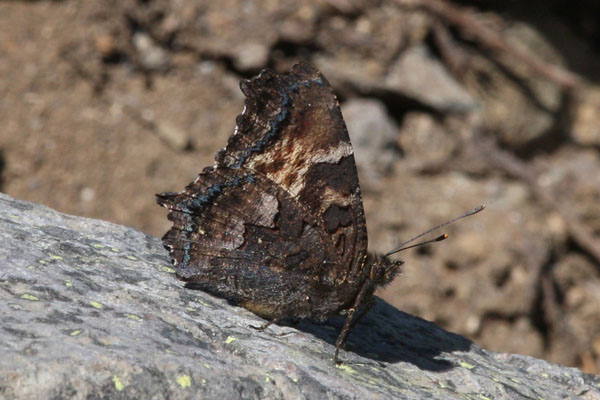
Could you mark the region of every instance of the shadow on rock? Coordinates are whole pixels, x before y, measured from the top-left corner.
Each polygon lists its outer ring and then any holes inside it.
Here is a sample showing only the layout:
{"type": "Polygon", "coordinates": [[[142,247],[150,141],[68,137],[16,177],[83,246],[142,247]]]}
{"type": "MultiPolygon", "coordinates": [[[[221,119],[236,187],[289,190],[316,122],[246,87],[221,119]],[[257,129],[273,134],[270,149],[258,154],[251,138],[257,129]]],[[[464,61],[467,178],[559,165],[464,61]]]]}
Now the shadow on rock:
{"type": "MultiPolygon", "coordinates": [[[[370,311],[352,330],[349,334],[345,352],[340,351],[340,359],[344,362],[350,362],[348,352],[353,352],[363,357],[380,362],[394,363],[401,361],[410,363],[423,370],[436,371],[444,371],[452,368],[454,364],[437,357],[441,354],[456,351],[468,351],[474,343],[462,337],[446,331],[432,323],[400,311],[383,300],[377,298],[376,304],[370,311]]],[[[329,319],[323,323],[318,323],[308,320],[303,320],[293,327],[297,329],[310,334],[335,346],[336,340],[344,322],[344,317],[335,317],[329,319]]]]}

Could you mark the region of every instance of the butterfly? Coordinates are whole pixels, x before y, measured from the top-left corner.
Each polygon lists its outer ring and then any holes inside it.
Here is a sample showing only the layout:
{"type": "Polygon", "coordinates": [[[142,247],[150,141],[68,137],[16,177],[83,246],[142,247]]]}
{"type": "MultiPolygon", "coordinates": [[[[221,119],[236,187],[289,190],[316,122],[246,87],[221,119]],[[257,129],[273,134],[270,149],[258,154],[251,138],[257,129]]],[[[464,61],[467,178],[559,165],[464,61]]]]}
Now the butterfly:
{"type": "Polygon", "coordinates": [[[179,193],[168,192],[156,195],[158,204],[168,209],[173,226],[162,238],[176,268],[176,276],[196,288],[227,299],[269,321],[263,328],[287,318],[323,320],[332,315],[344,314],[346,319],[336,342],[335,362],[349,332],[358,318],[355,314],[358,309],[364,314],[373,302],[373,294],[376,289],[389,283],[398,275],[402,262],[389,257],[394,251],[379,257],[367,253],[367,231],[353,150],[337,99],[329,83],[321,73],[307,62],[299,62],[288,72],[276,74],[266,68],[255,78],[241,81],[240,87],[246,98],[243,113],[236,118],[236,127],[225,148],[216,153],[214,165],[204,169],[195,180],[179,193]]]}

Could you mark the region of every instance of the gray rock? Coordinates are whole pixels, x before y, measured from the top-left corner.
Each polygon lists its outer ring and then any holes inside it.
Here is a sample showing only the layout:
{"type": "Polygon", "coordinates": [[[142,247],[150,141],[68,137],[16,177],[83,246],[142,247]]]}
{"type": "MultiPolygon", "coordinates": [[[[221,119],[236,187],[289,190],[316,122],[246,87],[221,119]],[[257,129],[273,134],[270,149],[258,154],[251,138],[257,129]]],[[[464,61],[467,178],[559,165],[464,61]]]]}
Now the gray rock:
{"type": "Polygon", "coordinates": [[[404,51],[400,57],[391,67],[385,81],[385,87],[390,90],[404,94],[408,97],[413,98],[437,110],[444,112],[464,112],[469,111],[477,107],[477,102],[448,72],[440,62],[430,55],[425,45],[417,45],[404,51]]]}
{"type": "Polygon", "coordinates": [[[269,52],[270,48],[259,42],[254,43],[246,43],[235,50],[235,61],[236,67],[242,70],[254,69],[258,69],[264,66],[268,62],[269,52]]]}
{"type": "Polygon", "coordinates": [[[351,334],[347,352],[342,353],[343,365],[335,367],[332,360],[335,340],[342,320],[336,319],[320,325],[305,320],[296,326],[275,326],[262,333],[250,328],[264,322],[253,314],[202,292],[185,289],[175,278],[166,253],[158,239],[129,228],[101,221],[65,215],[39,205],[16,200],[0,193],[0,259],[4,260],[0,272],[0,397],[13,399],[50,398],[152,398],[293,399],[490,398],[535,399],[600,398],[600,378],[525,356],[493,353],[479,348],[465,338],[445,331],[433,324],[406,314],[380,301],[351,334]]]}
{"type": "Polygon", "coordinates": [[[431,55],[425,45],[416,45],[405,49],[389,67],[384,67],[369,60],[355,59],[345,59],[324,54],[318,54],[313,57],[313,62],[339,92],[348,86],[365,93],[374,92],[383,92],[401,96],[418,102],[442,113],[463,113],[477,111],[480,106],[479,100],[474,97],[451,75],[440,61],[431,55]]]}
{"type": "Polygon", "coordinates": [[[169,54],[164,50],[153,40],[151,36],[146,33],[138,32],[132,36],[132,42],[138,53],[140,65],[149,70],[163,70],[167,68],[169,64],[169,54]]]}
{"type": "Polygon", "coordinates": [[[579,90],[576,94],[575,100],[571,106],[571,126],[569,131],[574,141],[579,144],[585,146],[600,146],[600,87],[595,85],[589,84],[579,90]]]}
{"type": "Polygon", "coordinates": [[[359,172],[367,179],[360,181],[364,182],[377,180],[391,170],[399,155],[397,148],[397,138],[398,128],[394,122],[387,113],[385,106],[381,101],[368,99],[352,99],[342,105],[342,111],[355,152],[354,153],[359,172]]]}

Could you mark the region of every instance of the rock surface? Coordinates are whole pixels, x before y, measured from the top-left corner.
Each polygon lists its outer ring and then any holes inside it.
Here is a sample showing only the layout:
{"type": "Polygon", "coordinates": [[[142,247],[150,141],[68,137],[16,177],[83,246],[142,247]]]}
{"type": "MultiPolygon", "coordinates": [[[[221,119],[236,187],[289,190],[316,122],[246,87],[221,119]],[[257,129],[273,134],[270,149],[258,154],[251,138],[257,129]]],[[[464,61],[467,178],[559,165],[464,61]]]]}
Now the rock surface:
{"type": "Polygon", "coordinates": [[[158,239],[135,230],[107,222],[65,215],[40,205],[19,201],[0,193],[0,259],[4,260],[0,272],[0,398],[20,399],[43,398],[169,398],[278,399],[423,398],[600,399],[600,378],[533,358],[485,351],[463,337],[445,331],[435,325],[401,312],[381,300],[349,336],[348,351],[341,353],[343,365],[333,366],[334,343],[342,320],[335,318],[322,325],[305,320],[294,326],[273,326],[263,333],[250,328],[265,323],[251,313],[205,293],[186,289],[175,278],[166,253],[158,239]]]}
{"type": "Polygon", "coordinates": [[[374,181],[378,181],[392,170],[394,163],[399,157],[399,151],[396,145],[398,129],[395,123],[386,112],[385,104],[377,100],[367,99],[352,99],[342,104],[342,111],[354,150],[354,154],[358,170],[362,175],[359,180],[363,184],[369,184],[374,181]]]}

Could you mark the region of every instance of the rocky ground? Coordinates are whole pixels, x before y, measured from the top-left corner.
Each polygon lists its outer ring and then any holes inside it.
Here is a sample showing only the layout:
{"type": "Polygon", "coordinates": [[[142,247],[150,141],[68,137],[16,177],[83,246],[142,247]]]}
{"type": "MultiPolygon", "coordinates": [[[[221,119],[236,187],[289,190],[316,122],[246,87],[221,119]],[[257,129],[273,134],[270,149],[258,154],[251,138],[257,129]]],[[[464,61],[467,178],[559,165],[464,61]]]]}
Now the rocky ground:
{"type": "Polygon", "coordinates": [[[474,2],[484,9],[469,9],[469,2],[446,3],[430,0],[353,0],[254,2],[240,1],[82,1],[0,2],[0,190],[18,198],[42,203],[61,211],[121,223],[160,237],[169,227],[164,210],[155,205],[153,193],[182,189],[206,165],[232,132],[244,100],[237,83],[268,66],[281,72],[301,58],[310,61],[323,72],[337,91],[356,152],[372,249],[383,253],[402,240],[484,202],[488,210],[449,228],[449,241],[400,255],[407,263],[402,277],[379,294],[393,306],[463,335],[487,349],[531,355],[598,374],[600,369],[600,87],[599,25],[594,1],[582,1],[575,8],[565,1],[512,3],[474,2]]]}
{"type": "Polygon", "coordinates": [[[531,357],[486,351],[459,335],[445,331],[436,325],[402,312],[381,299],[352,331],[340,365],[333,363],[336,338],[343,322],[342,316],[317,324],[306,320],[294,325],[273,325],[262,333],[251,327],[265,323],[256,315],[203,292],[183,288],[174,278],[174,271],[160,240],[137,230],[103,221],[61,214],[40,204],[18,201],[0,193],[0,259],[10,259],[10,268],[0,274],[0,399],[215,399],[414,399],[433,398],[441,400],[472,398],[527,400],[531,398],[600,400],[600,377],[531,357]]]}

